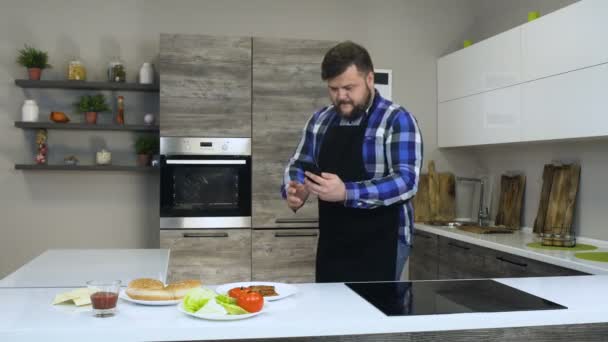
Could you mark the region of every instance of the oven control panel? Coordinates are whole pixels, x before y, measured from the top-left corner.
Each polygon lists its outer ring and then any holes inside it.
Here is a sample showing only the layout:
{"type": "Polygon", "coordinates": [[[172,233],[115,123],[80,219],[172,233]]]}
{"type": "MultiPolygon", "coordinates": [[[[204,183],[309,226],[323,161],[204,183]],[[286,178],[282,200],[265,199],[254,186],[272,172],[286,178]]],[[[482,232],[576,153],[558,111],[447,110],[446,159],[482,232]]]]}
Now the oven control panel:
{"type": "Polygon", "coordinates": [[[182,155],[234,155],[251,156],[251,138],[205,138],[183,137],[160,137],[160,154],[165,155],[173,155],[177,154],[182,155]]]}

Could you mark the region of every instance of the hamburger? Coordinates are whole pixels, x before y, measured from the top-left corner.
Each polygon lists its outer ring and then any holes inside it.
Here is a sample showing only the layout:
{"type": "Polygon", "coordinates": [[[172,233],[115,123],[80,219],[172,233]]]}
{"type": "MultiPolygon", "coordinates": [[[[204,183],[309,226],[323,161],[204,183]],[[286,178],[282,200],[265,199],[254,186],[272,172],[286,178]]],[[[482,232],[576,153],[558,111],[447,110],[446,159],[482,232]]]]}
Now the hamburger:
{"type": "Polygon", "coordinates": [[[141,278],[130,281],[125,292],[130,298],[138,300],[157,301],[178,300],[183,298],[190,289],[199,287],[203,284],[198,280],[186,280],[172,283],[165,286],[165,284],[159,280],[147,278],[141,278]]]}

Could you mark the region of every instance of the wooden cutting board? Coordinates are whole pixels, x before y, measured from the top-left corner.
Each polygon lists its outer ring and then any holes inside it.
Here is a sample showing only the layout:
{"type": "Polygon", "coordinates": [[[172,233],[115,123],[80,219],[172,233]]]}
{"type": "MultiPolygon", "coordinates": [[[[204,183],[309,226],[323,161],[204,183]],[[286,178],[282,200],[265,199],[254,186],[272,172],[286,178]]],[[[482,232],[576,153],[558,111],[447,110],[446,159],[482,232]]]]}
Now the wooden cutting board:
{"type": "Polygon", "coordinates": [[[516,175],[512,176],[506,175],[501,175],[501,181],[500,194],[497,214],[495,220],[495,224],[504,226],[513,229],[520,229],[521,225],[522,207],[526,179],[524,175],[516,175]]]}
{"type": "Polygon", "coordinates": [[[413,200],[414,212],[414,222],[427,222],[431,220],[430,210],[429,203],[429,179],[428,174],[421,174],[419,178],[418,191],[413,200]]]}
{"type": "Polygon", "coordinates": [[[544,166],[542,179],[543,179],[542,189],[541,187],[540,201],[533,229],[534,233],[539,233],[543,232],[549,200],[552,185],[553,181],[554,169],[554,165],[548,164],[544,166]]]}
{"type": "Polygon", "coordinates": [[[437,173],[435,169],[435,165],[434,161],[430,161],[428,165],[428,174],[421,174],[419,179],[418,192],[413,201],[414,207],[415,222],[444,221],[453,221],[455,218],[455,176],[451,173],[437,173]]]}
{"type": "Polygon", "coordinates": [[[580,177],[580,165],[573,164],[560,166],[556,165],[545,165],[543,173],[543,185],[539,207],[533,231],[537,232],[566,235],[571,235],[572,222],[578,190],[580,177]]]}
{"type": "Polygon", "coordinates": [[[560,167],[554,172],[553,181],[545,222],[544,232],[551,232],[555,234],[567,235],[571,234],[571,229],[580,176],[580,165],[569,165],[560,167]]]}
{"type": "Polygon", "coordinates": [[[490,227],[468,226],[458,226],[457,229],[465,231],[480,234],[506,234],[513,233],[514,230],[508,229],[510,228],[498,227],[490,227]]]}

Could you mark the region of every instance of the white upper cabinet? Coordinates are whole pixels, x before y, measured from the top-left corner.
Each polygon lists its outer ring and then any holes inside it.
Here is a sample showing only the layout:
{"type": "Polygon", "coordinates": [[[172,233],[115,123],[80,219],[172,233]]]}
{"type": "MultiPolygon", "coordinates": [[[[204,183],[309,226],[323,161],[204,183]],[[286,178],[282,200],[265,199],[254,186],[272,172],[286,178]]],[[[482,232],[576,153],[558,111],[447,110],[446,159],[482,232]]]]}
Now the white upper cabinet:
{"type": "Polygon", "coordinates": [[[503,143],[573,139],[608,136],[608,19],[608,0],[583,0],[526,24],[439,59],[438,68],[438,146],[443,147],[470,146],[503,143]]]}
{"type": "Polygon", "coordinates": [[[605,93],[608,89],[608,63],[598,66],[522,84],[522,112],[523,126],[522,137],[524,141],[533,141],[608,136],[608,97],[605,93]]]}
{"type": "Polygon", "coordinates": [[[440,103],[438,107],[438,147],[449,147],[483,145],[520,141],[521,133],[521,85],[513,86],[440,103]]]}
{"type": "Polygon", "coordinates": [[[608,0],[582,0],[522,26],[522,54],[523,80],[528,81],[600,64],[608,62],[608,0]]]}
{"type": "Polygon", "coordinates": [[[438,95],[439,103],[475,94],[516,84],[521,82],[521,26],[513,29],[438,59],[438,95]]]}

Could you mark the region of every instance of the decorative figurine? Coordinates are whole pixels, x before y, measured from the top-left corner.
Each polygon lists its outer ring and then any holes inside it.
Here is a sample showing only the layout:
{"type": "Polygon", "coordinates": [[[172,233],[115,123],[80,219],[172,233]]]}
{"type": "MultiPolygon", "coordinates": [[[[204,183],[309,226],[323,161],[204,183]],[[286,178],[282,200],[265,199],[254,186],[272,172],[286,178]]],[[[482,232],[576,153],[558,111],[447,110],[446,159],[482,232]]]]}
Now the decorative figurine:
{"type": "Polygon", "coordinates": [[[48,151],[47,142],[47,130],[45,129],[40,129],[37,131],[36,138],[36,143],[38,152],[35,158],[36,163],[39,164],[46,164],[47,162],[47,155],[48,151]]]}
{"type": "Polygon", "coordinates": [[[63,112],[56,111],[52,111],[49,117],[49,119],[52,121],[56,123],[66,123],[70,121],[69,117],[63,112]]]}
{"type": "Polygon", "coordinates": [[[123,125],[125,121],[124,120],[124,97],[122,96],[118,96],[117,99],[117,109],[116,122],[121,125],[123,125]]]}
{"type": "Polygon", "coordinates": [[[148,113],[144,115],[144,123],[148,125],[152,125],[155,121],[155,116],[153,114],[149,113],[148,113]]]}
{"type": "Polygon", "coordinates": [[[79,161],[77,157],[73,155],[69,155],[71,156],[66,156],[64,159],[64,164],[67,165],[77,165],[79,161]]]}

